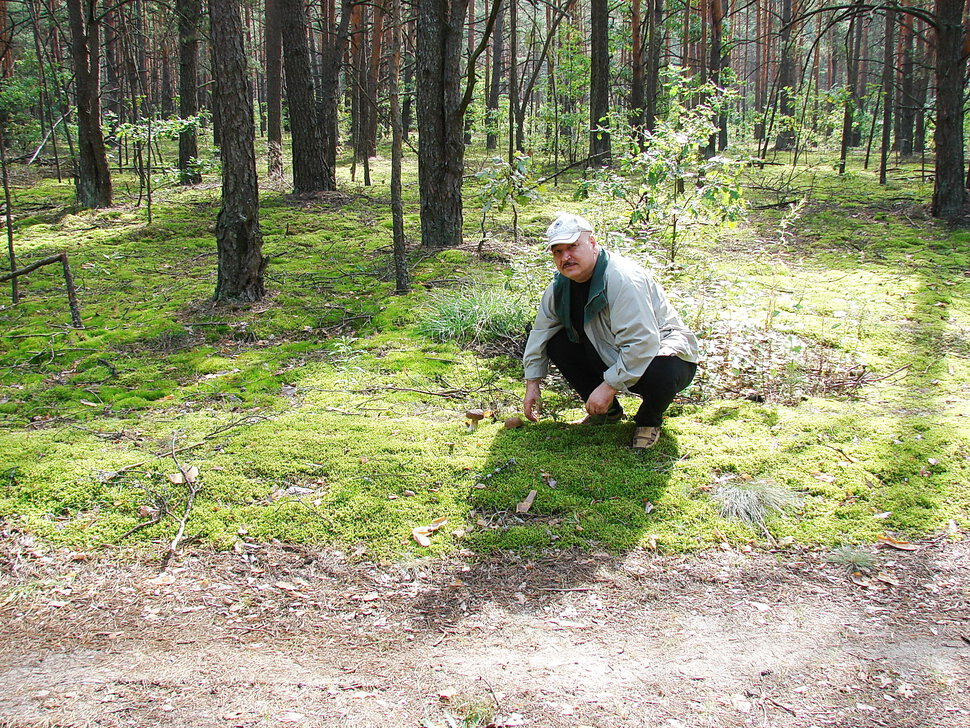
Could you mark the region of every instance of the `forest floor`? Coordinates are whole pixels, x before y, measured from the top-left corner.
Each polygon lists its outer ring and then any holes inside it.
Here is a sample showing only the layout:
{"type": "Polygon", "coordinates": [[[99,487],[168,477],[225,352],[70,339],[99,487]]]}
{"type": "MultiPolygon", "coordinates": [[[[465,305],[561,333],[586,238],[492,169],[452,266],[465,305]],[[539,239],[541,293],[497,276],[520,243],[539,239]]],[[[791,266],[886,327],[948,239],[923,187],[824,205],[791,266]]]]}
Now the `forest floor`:
{"type": "Polygon", "coordinates": [[[911,544],[912,550],[885,549],[879,573],[854,575],[826,561],[822,553],[803,548],[773,551],[721,550],[686,556],[663,556],[637,549],[621,555],[573,552],[530,559],[506,552],[382,565],[342,552],[253,544],[233,552],[187,552],[160,571],[157,558],[129,553],[110,558],[48,549],[29,535],[7,529],[2,540],[4,640],[0,646],[0,723],[4,728],[46,726],[520,726],[673,727],[710,726],[953,728],[970,727],[970,542],[953,533],[911,544]]]}

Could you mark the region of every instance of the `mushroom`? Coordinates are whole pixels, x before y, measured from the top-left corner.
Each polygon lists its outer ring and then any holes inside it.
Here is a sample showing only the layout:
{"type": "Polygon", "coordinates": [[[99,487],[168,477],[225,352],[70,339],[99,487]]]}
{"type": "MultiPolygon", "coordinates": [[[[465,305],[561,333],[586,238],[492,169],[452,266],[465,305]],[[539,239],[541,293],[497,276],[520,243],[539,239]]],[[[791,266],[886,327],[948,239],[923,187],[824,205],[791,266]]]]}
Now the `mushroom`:
{"type": "Polygon", "coordinates": [[[513,429],[522,426],[523,422],[521,418],[517,417],[511,417],[506,419],[504,425],[506,429],[513,429]]]}
{"type": "Polygon", "coordinates": [[[471,409],[466,411],[465,415],[468,420],[466,423],[467,428],[469,432],[473,432],[477,427],[479,422],[483,419],[485,415],[483,409],[471,409]]]}

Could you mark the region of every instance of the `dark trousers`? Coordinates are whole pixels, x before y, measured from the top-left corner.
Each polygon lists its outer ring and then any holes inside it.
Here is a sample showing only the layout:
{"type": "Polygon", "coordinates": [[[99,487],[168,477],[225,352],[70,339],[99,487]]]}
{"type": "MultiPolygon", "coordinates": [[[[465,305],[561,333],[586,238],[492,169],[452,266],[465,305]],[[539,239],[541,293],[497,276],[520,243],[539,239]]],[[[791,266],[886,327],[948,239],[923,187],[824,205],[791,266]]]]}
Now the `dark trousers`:
{"type": "MultiPolygon", "coordinates": [[[[633,419],[638,426],[660,426],[663,414],[672,402],[676,394],[690,384],[696,372],[697,364],[685,361],[675,356],[659,356],[654,358],[641,378],[629,390],[642,398],[642,402],[633,419]]],[[[547,343],[547,355],[573,389],[586,401],[592,393],[603,381],[603,374],[608,368],[588,340],[571,342],[563,329],[547,343]]],[[[621,411],[619,403],[615,398],[610,412],[621,411]]]]}

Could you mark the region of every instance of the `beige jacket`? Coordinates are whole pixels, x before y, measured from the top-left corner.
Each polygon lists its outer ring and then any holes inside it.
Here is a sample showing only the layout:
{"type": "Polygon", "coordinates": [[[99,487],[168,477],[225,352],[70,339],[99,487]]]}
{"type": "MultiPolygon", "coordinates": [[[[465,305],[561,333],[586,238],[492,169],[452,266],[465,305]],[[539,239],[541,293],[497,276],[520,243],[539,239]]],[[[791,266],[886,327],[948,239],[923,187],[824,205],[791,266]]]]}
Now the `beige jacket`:
{"type": "MultiPolygon", "coordinates": [[[[604,250],[601,254],[607,256],[605,268],[600,274],[594,273],[586,306],[584,330],[607,368],[602,379],[618,391],[626,391],[640,379],[653,359],[659,355],[673,355],[690,362],[697,362],[699,358],[698,341],[671,305],[663,289],[643,267],[626,258],[604,250]]],[[[546,352],[546,343],[564,327],[558,311],[562,311],[562,302],[557,300],[557,293],[568,280],[558,274],[544,292],[533,328],[528,338],[523,359],[526,380],[541,379],[547,375],[549,362],[546,352]]]]}

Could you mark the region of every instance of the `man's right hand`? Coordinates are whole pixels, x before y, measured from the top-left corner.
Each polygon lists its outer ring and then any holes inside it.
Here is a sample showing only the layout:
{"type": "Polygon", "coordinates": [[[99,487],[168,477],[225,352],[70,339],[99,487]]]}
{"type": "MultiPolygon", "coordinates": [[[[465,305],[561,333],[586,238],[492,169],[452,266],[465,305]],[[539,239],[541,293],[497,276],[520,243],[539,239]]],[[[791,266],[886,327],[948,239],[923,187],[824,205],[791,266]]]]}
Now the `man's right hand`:
{"type": "Polygon", "coordinates": [[[526,390],[523,404],[523,408],[526,418],[533,422],[536,422],[541,411],[540,390],[539,380],[526,380],[526,390]]]}

